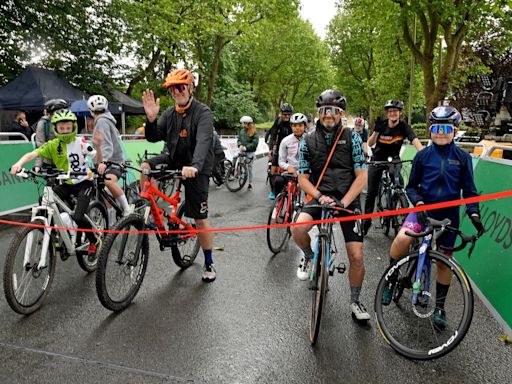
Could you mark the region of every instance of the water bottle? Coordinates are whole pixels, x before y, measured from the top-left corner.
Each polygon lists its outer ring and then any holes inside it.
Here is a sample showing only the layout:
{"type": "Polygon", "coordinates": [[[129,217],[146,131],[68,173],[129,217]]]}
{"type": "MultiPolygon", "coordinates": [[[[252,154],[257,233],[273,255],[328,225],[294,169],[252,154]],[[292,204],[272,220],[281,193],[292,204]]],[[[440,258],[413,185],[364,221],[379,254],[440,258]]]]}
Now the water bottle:
{"type": "MultiPolygon", "coordinates": [[[[61,212],[60,215],[64,225],[64,227],[69,228],[77,228],[77,225],[72,219],[68,212],[61,212]]],[[[73,230],[68,231],[70,232],[71,240],[72,244],[75,244],[75,242],[77,231],[73,230]]]]}

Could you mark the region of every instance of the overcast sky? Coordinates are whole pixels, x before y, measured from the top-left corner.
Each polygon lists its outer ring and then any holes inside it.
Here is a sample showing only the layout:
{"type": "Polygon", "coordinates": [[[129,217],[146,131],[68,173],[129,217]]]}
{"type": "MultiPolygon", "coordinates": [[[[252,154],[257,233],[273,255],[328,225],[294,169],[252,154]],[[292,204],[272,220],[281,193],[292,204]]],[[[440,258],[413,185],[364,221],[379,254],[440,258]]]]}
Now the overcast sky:
{"type": "Polygon", "coordinates": [[[322,38],[324,38],[326,33],[325,29],[330,21],[334,16],[336,12],[336,8],[335,6],[336,0],[301,0],[302,8],[301,12],[301,16],[305,19],[310,21],[318,35],[322,38]]]}

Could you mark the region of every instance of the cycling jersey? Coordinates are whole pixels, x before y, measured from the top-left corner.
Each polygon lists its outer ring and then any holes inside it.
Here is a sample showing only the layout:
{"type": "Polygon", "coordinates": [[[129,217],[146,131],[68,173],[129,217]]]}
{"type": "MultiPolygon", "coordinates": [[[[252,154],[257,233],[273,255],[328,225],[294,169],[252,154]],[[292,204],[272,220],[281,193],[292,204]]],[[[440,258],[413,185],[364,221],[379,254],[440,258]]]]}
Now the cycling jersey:
{"type": "Polygon", "coordinates": [[[279,165],[285,172],[289,166],[293,167],[297,170],[299,165],[299,161],[298,157],[299,153],[299,144],[302,138],[297,138],[293,133],[285,137],[282,141],[279,148],[279,165]]]}
{"type": "Polygon", "coordinates": [[[375,149],[372,149],[374,160],[381,161],[387,160],[388,156],[394,158],[399,157],[401,147],[405,138],[407,138],[411,143],[416,137],[416,136],[411,128],[408,124],[401,120],[395,127],[391,128],[388,125],[388,121],[387,119],[375,126],[374,132],[378,132],[378,136],[375,149]]]}

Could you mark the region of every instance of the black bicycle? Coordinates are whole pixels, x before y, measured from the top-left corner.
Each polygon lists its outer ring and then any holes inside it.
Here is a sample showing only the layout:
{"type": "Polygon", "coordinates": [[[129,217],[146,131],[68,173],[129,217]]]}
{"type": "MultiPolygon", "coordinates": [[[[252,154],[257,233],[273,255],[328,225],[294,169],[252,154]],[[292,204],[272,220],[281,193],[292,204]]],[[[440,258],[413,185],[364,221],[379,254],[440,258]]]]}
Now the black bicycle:
{"type": "Polygon", "coordinates": [[[379,282],[375,298],[375,316],[378,327],[384,339],[396,352],[410,359],[427,360],[441,357],[455,348],[462,340],[466,334],[472,321],[474,302],[470,281],[460,265],[453,259],[436,250],[436,240],[446,232],[453,232],[463,240],[458,247],[439,247],[446,251],[455,252],[465,248],[468,243],[472,243],[469,253],[470,257],[478,236],[466,236],[458,229],[450,226],[451,222],[447,219],[440,221],[429,218],[426,231],[417,234],[407,231],[406,234],[414,238],[422,238],[419,248],[396,261],[387,268],[379,282]],[[441,297],[438,293],[438,280],[446,281],[447,275],[451,280],[448,291],[441,297]]]}
{"type": "MultiPolygon", "coordinates": [[[[400,160],[389,157],[387,161],[367,161],[368,165],[379,167],[384,167],[379,185],[377,199],[377,212],[383,212],[402,209],[409,206],[407,198],[400,177],[402,164],[411,163],[413,160],[400,160]]],[[[400,214],[398,215],[380,217],[380,227],[383,233],[387,236],[391,228],[393,228],[396,236],[398,233],[407,215],[408,214],[400,214]]]]}
{"type": "Polygon", "coordinates": [[[224,184],[227,175],[229,170],[232,166],[232,162],[228,159],[224,158],[219,160],[216,164],[212,173],[211,177],[215,185],[220,186],[224,184]]]}

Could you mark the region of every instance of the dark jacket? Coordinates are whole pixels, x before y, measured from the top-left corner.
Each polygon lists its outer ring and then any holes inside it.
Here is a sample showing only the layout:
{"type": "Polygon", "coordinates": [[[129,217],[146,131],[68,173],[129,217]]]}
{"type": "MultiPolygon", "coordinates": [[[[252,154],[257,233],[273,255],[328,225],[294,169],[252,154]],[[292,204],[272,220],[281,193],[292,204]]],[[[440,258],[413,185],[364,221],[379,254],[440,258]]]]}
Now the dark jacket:
{"type": "Polygon", "coordinates": [[[210,175],[212,171],[214,158],[213,143],[213,116],[209,107],[197,100],[193,99],[191,104],[184,117],[176,111],[174,107],[167,109],[160,117],[157,121],[152,122],[146,121],[145,132],[146,139],[150,142],[157,142],[163,139],[167,144],[171,160],[173,160],[180,137],[180,133],[184,137],[186,144],[188,153],[191,160],[189,166],[195,167],[200,174],[210,175]]]}
{"type": "Polygon", "coordinates": [[[246,147],[246,152],[250,153],[256,151],[259,142],[259,138],[257,134],[256,133],[251,137],[250,138],[247,134],[247,129],[244,128],[240,131],[237,143],[239,147],[241,145],[246,147]]]}
{"type": "MultiPolygon", "coordinates": [[[[24,134],[27,138],[29,140],[31,140],[31,137],[33,132],[30,126],[26,127],[24,127],[19,123],[15,120],[11,122],[8,132],[15,132],[24,134]]],[[[9,140],[22,140],[20,139],[22,138],[13,136],[9,138],[11,139],[9,140]]]]}
{"type": "Polygon", "coordinates": [[[275,120],[273,125],[270,129],[266,134],[265,141],[268,142],[269,148],[272,148],[275,144],[278,149],[281,142],[285,137],[293,133],[290,122],[284,122],[280,117],[275,120]]]}
{"type": "Polygon", "coordinates": [[[219,157],[220,156],[225,156],[224,147],[223,147],[219,136],[215,130],[214,132],[214,141],[213,139],[214,152],[215,156],[219,157]]]}
{"type": "MultiPolygon", "coordinates": [[[[461,195],[465,198],[473,197],[478,195],[473,178],[472,160],[469,154],[459,148],[453,143],[445,146],[440,146],[433,144],[418,152],[414,158],[408,184],[406,188],[407,195],[414,206],[417,202],[422,201],[427,204],[443,202],[460,199],[461,195]]],[[[479,212],[479,206],[477,202],[466,206],[466,210],[468,215],[479,212]]],[[[459,207],[454,207],[457,211],[459,207]]]]}
{"type": "MultiPolygon", "coordinates": [[[[344,196],[349,189],[355,178],[354,166],[352,154],[352,133],[350,129],[345,129],[340,138],[318,189],[325,194],[331,194],[340,197],[344,196]]],[[[305,135],[305,140],[308,148],[309,154],[311,172],[310,181],[315,186],[326,163],[334,143],[328,145],[325,139],[325,131],[322,125],[318,122],[315,130],[305,135]]],[[[334,141],[339,133],[340,127],[334,133],[334,141]]]]}

